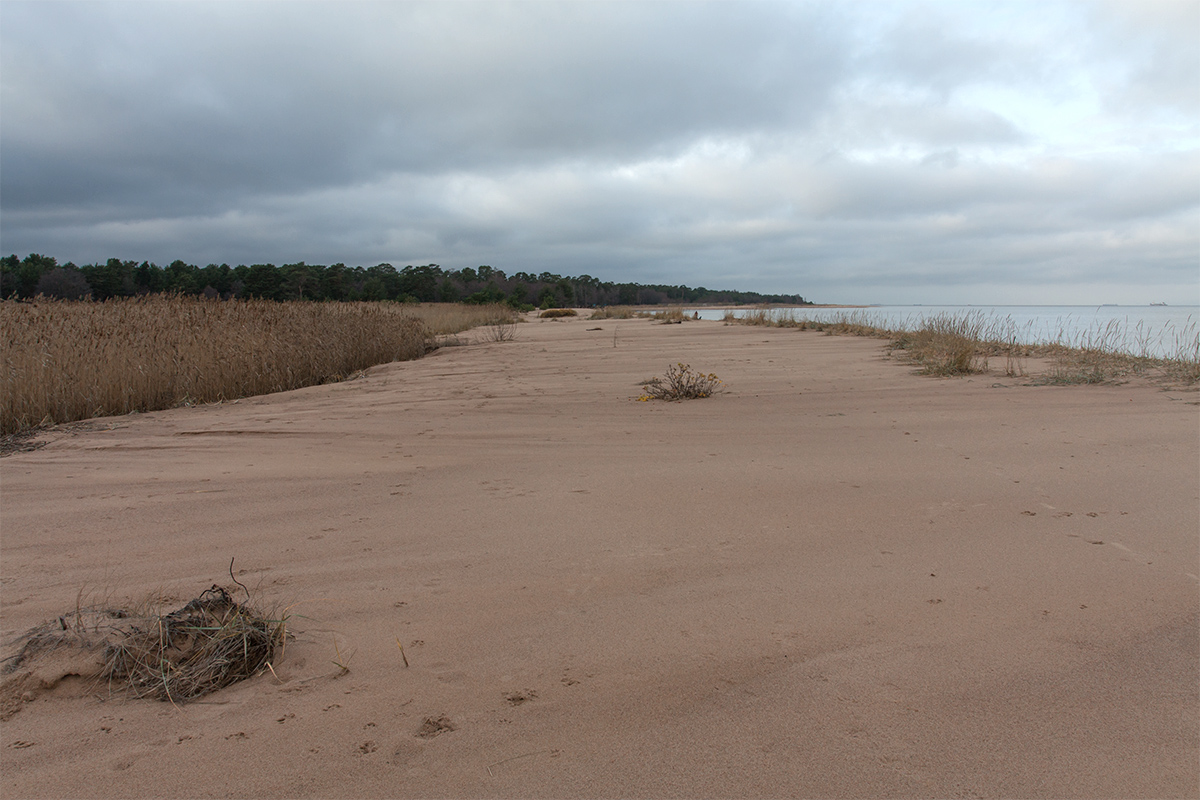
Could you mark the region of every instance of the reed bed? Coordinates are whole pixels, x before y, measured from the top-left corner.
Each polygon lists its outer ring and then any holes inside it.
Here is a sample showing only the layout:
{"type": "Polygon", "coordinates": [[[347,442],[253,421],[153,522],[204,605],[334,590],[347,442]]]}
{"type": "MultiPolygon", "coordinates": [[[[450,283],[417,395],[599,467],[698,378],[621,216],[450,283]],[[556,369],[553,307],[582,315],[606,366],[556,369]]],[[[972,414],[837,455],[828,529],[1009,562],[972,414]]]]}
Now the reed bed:
{"type": "Polygon", "coordinates": [[[679,324],[686,320],[692,318],[684,314],[682,307],[672,307],[659,311],[642,311],[637,315],[662,322],[664,324],[679,324]]]}
{"type": "Polygon", "coordinates": [[[627,306],[605,306],[594,310],[588,318],[590,320],[615,319],[631,319],[635,317],[637,312],[634,308],[627,306]]]}
{"type": "Polygon", "coordinates": [[[268,301],[217,301],[181,296],[148,296],[92,303],[39,299],[30,302],[0,301],[0,356],[4,372],[3,394],[0,398],[0,433],[10,434],[49,424],[251,396],[341,380],[375,364],[419,358],[435,346],[435,334],[459,331],[495,319],[502,311],[490,306],[421,307],[387,303],[280,303],[268,301]]]}
{"type": "Polygon", "coordinates": [[[416,305],[406,305],[402,307],[405,314],[423,322],[432,336],[452,335],[472,328],[484,326],[508,325],[517,322],[518,314],[510,306],[503,304],[461,304],[432,303],[416,305]]]}
{"type": "Polygon", "coordinates": [[[645,308],[626,306],[609,306],[596,309],[589,315],[590,320],[643,318],[672,323],[682,322],[686,319],[699,319],[698,315],[686,315],[682,306],[672,306],[662,310],[654,310],[645,308]]]}
{"type": "Polygon", "coordinates": [[[822,331],[829,335],[857,335],[890,340],[892,351],[901,350],[923,373],[946,376],[988,372],[992,358],[1003,358],[1007,376],[1024,375],[1023,359],[1033,358],[1048,359],[1049,371],[1033,379],[1039,383],[1103,383],[1138,373],[1170,382],[1188,385],[1200,382],[1200,334],[1195,323],[1153,332],[1140,322],[1130,327],[1113,320],[1102,326],[1072,334],[1062,327],[1055,333],[1037,332],[1031,324],[1019,325],[1008,317],[997,317],[978,312],[924,316],[899,324],[888,323],[863,310],[844,312],[819,321],[790,311],[780,312],[770,309],[755,309],[739,315],[727,311],[724,322],[822,331]],[[1166,355],[1151,355],[1153,346],[1162,349],[1166,342],[1166,355]]]}

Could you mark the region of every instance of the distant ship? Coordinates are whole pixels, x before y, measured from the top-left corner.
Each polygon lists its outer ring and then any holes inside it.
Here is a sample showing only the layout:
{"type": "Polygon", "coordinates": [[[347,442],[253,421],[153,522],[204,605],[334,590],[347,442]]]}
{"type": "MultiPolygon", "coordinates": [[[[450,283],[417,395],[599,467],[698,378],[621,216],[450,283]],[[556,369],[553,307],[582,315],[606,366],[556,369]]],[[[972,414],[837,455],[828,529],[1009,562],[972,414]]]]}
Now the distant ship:
{"type": "Polygon", "coordinates": [[[1151,305],[1149,306],[1159,306],[1164,307],[1168,305],[1166,302],[1153,302],[1149,304],[1151,305]]]}

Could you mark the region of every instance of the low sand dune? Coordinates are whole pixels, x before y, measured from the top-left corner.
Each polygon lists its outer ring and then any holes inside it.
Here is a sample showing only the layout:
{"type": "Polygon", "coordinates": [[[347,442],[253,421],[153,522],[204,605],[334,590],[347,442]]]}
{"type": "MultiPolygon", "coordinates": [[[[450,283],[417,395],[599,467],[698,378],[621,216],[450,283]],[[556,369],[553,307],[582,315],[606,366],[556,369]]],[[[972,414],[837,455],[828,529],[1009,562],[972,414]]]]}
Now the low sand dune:
{"type": "Polygon", "coordinates": [[[1036,387],[997,375],[948,380],[925,378],[887,357],[878,341],[702,322],[571,321],[522,324],[515,341],[444,349],[422,360],[377,367],[358,380],[218,405],[97,421],[96,429],[49,433],[47,447],[2,459],[2,627],[6,640],[83,603],[161,598],[170,610],[235,571],[264,608],[289,608],[294,638],[269,672],[186,705],[127,699],[69,678],[48,692],[25,685],[0,729],[4,797],[1194,797],[1200,794],[1198,394],[1146,386],[1036,387]],[[640,382],[677,360],[720,375],[730,390],[707,400],[637,403],[640,382]]]}

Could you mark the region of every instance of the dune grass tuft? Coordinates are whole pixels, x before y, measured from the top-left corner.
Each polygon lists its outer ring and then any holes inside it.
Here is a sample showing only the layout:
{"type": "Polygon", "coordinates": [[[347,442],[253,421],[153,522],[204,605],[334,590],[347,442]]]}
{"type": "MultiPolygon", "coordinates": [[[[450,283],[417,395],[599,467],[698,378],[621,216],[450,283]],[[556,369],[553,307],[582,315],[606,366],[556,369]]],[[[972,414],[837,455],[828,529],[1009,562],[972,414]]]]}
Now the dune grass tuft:
{"type": "Polygon", "coordinates": [[[226,589],[215,585],[178,609],[162,616],[143,609],[98,607],[77,609],[29,631],[18,641],[22,648],[5,662],[5,690],[26,688],[29,676],[47,675],[54,679],[74,675],[139,698],[148,697],[179,703],[195,699],[272,668],[270,663],[287,638],[286,619],[270,619],[247,605],[237,603],[226,589]]]}
{"type": "Polygon", "coordinates": [[[973,314],[961,315],[940,314],[927,319],[924,324],[912,331],[893,332],[893,348],[906,351],[924,374],[947,376],[965,375],[986,372],[988,368],[988,356],[981,346],[983,327],[982,317],[973,314]]]}
{"type": "Polygon", "coordinates": [[[109,683],[126,688],[136,697],[150,697],[177,702],[198,698],[264,671],[286,635],[285,620],[268,620],[258,613],[234,601],[225,589],[216,585],[178,610],[130,627],[126,635],[110,642],[105,650],[106,659],[103,676],[109,683]]]}

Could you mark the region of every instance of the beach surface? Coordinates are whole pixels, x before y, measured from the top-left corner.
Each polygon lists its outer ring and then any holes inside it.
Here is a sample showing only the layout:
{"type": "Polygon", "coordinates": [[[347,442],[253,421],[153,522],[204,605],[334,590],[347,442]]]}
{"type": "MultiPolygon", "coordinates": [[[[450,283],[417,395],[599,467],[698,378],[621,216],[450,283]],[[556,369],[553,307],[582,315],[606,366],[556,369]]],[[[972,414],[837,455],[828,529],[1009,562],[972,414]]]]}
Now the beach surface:
{"type": "Polygon", "coordinates": [[[422,360],[378,366],[356,380],[229,403],[93,421],[44,434],[45,447],[0,458],[0,628],[7,643],[31,627],[85,605],[157,602],[168,612],[235,573],[261,608],[288,614],[293,636],[268,672],[188,704],[130,699],[72,677],[3,699],[0,794],[6,797],[1195,797],[1200,795],[1200,394],[1133,382],[1112,386],[1034,386],[1000,374],[932,379],[887,356],[881,341],[707,322],[578,319],[518,325],[516,340],[443,348],[422,360]],[[706,400],[637,402],[641,382],[680,361],[724,379],[728,390],[706,400]]]}

